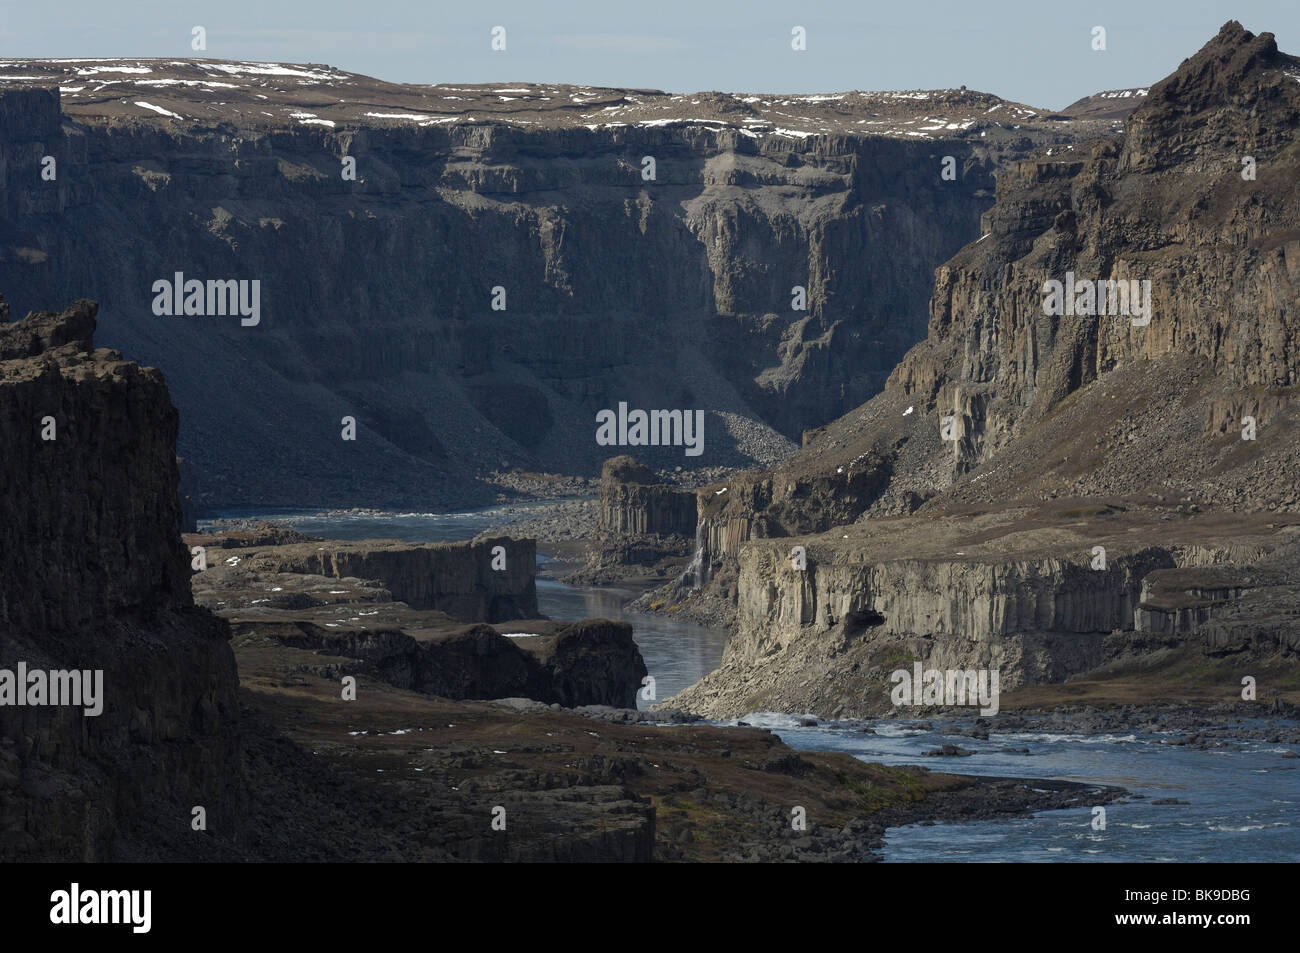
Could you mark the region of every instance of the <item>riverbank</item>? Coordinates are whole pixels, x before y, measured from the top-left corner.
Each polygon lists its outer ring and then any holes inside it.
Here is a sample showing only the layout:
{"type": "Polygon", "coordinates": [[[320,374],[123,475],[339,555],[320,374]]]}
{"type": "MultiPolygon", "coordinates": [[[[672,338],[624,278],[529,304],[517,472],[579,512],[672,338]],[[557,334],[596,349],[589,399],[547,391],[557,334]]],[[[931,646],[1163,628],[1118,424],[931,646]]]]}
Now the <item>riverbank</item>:
{"type": "MultiPolygon", "coordinates": [[[[313,771],[366,794],[369,818],[380,829],[405,835],[372,839],[350,824],[328,839],[330,852],[344,851],[353,859],[374,859],[379,841],[385,859],[446,859],[862,862],[880,860],[886,830],[900,824],[1029,816],[1032,812],[1112,803],[1125,797],[1120,787],[950,775],[915,767],[868,764],[844,753],[796,752],[767,730],[638,720],[657,716],[614,709],[567,710],[521,699],[456,702],[411,692],[360,675],[355,701],[339,702],[338,681],[315,674],[328,659],[248,634],[233,641],[241,679],[241,699],[251,719],[273,726],[282,739],[312,754],[313,771]],[[506,836],[495,837],[489,823],[495,806],[505,808],[506,836]]],[[[286,808],[281,789],[258,790],[254,806],[279,825],[280,835],[315,844],[333,811],[320,813],[286,808]]]]}
{"type": "MultiPolygon", "coordinates": [[[[494,792],[532,805],[564,796],[573,845],[586,843],[585,828],[615,804],[633,814],[653,806],[653,833],[626,834],[642,846],[589,848],[663,860],[918,860],[979,858],[978,838],[998,838],[1009,854],[1029,849],[1007,833],[1026,830],[1039,859],[1174,857],[1229,839],[1214,849],[1230,849],[1235,827],[1247,827],[1252,851],[1283,851],[1293,831],[1266,811],[1285,789],[1298,736],[1294,710],[1246,703],[1142,704],[1113,678],[1106,688],[1069,682],[1004,695],[999,715],[983,720],[969,709],[901,711],[894,717],[830,723],[816,717],[760,715],[748,726],[693,723],[683,714],[600,708],[560,709],[523,700],[455,702],[412,693],[361,674],[365,699],[382,703],[372,711],[353,702],[346,727],[301,694],[337,693],[337,682],[318,678],[349,662],[243,634],[234,642],[242,678],[267,718],[281,719],[340,770],[363,764],[357,783],[409,781],[414,773],[461,792],[494,792]],[[1167,831],[1167,837],[1078,844],[1072,839],[1089,830],[1093,807],[1128,804],[1123,822],[1167,831]],[[1220,757],[1233,758],[1250,783],[1231,785],[1205,770],[1220,757]],[[790,812],[800,805],[818,825],[813,833],[794,831],[790,812]],[[1184,822],[1205,830],[1195,845],[1177,843],[1184,822]],[[954,850],[928,839],[933,830],[946,830],[954,850]],[[384,719],[396,709],[410,724],[384,719]],[[1166,811],[1194,812],[1188,822],[1166,811]],[[770,740],[755,748],[754,732],[770,740]]],[[[709,647],[709,633],[662,613],[642,617],[629,609],[636,587],[594,588],[563,585],[564,555],[539,559],[538,604],[544,614],[559,620],[597,615],[628,619],[663,700],[716,666],[725,632],[709,647]]],[[[480,536],[495,529],[497,513],[383,517],[394,535],[412,539],[445,538],[444,531],[480,536]]],[[[543,812],[528,822],[539,830],[560,822],[543,812]]],[[[1120,675],[1157,685],[1146,671],[1120,675]]],[[[343,517],[339,528],[357,531],[357,521],[343,517]]],[[[537,848],[520,843],[515,858],[537,848]]]]}

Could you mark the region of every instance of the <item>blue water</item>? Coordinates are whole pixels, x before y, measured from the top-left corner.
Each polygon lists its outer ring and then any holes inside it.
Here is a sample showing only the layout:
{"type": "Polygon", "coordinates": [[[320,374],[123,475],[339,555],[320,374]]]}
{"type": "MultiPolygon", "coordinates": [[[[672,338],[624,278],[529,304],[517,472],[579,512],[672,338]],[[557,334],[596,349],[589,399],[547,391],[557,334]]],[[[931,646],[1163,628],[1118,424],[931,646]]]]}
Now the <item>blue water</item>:
{"type": "Polygon", "coordinates": [[[792,715],[756,714],[740,720],[773,729],[789,746],[801,750],[846,752],[866,761],[890,765],[913,764],[956,774],[1058,779],[1117,785],[1147,799],[1106,805],[1106,830],[1093,830],[1091,805],[1075,810],[1041,812],[1029,818],[949,824],[913,825],[886,833],[885,862],[930,861],[963,862],[1018,861],[1078,862],[1203,861],[1271,862],[1300,860],[1300,762],[1282,755],[1300,746],[1250,741],[1237,742],[1243,750],[1200,750],[1160,743],[1183,734],[1068,735],[1051,733],[992,733],[988,741],[934,731],[918,731],[907,721],[873,722],[874,735],[826,727],[800,728],[792,715]],[[923,753],[947,742],[978,753],[969,757],[925,757],[923,753]],[[1152,805],[1151,800],[1173,797],[1188,805],[1152,805]],[[997,752],[1004,747],[1029,748],[1030,755],[997,752]]]}
{"type": "MultiPolygon", "coordinates": [[[[1242,740],[1240,751],[1192,749],[1160,743],[1174,734],[1076,735],[1033,733],[992,734],[987,742],[938,730],[918,731],[907,721],[874,722],[875,735],[824,726],[800,727],[795,716],[757,713],[742,720],[772,729],[794,749],[814,751],[842,751],[866,761],[890,765],[911,764],[958,774],[1071,780],[1120,786],[1146,799],[1106,806],[1106,830],[1093,830],[1092,808],[1042,812],[1027,818],[894,828],[886,836],[885,861],[1004,862],[1212,861],[1267,862],[1300,860],[1300,761],[1282,755],[1300,746],[1242,740]],[[947,741],[978,753],[970,757],[926,758],[923,753],[947,741]],[[1154,806],[1152,800],[1173,797],[1190,804],[1154,806]],[[1029,748],[1030,755],[997,752],[1004,747],[1029,748]]],[[[689,686],[720,663],[726,632],[654,615],[628,613],[623,606],[637,594],[629,590],[579,588],[540,578],[537,584],[540,611],[550,618],[567,621],[590,617],[626,618],[630,623],[661,700],[689,686]]],[[[395,538],[413,542],[438,542],[468,539],[500,522],[504,506],[464,513],[326,514],[314,511],[234,512],[222,515],[275,519],[308,533],[336,539],[395,538]]],[[[641,708],[654,703],[638,699],[641,708]]]]}

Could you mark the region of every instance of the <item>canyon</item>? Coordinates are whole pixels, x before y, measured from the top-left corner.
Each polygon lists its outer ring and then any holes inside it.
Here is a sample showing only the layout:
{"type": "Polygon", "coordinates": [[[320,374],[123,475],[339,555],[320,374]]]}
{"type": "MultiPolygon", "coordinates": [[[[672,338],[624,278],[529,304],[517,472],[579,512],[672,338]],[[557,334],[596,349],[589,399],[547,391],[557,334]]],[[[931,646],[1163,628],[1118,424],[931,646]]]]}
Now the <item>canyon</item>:
{"type": "MultiPolygon", "coordinates": [[[[315,541],[281,527],[184,536],[176,442],[178,417],[161,374],[94,344],[96,305],[81,300],[62,313],[35,312],[14,323],[0,301],[0,434],[7,449],[0,467],[0,668],[103,672],[102,710],[91,716],[70,705],[0,705],[0,856],[5,862],[314,861],[425,861],[874,860],[887,826],[929,816],[1017,816],[1034,809],[1113,801],[1123,792],[1095,786],[959,777],[861,763],[844,754],[797,755],[766,730],[692,726],[690,715],[637,713],[631,694],[645,671],[627,623],[595,620],[566,624],[530,619],[508,633],[453,617],[536,606],[531,562],[491,580],[492,541],[436,546],[315,541]],[[441,592],[411,583],[432,566],[447,580],[441,592]],[[809,813],[806,830],[791,828],[787,807],[793,800],[809,813]],[[383,577],[427,608],[396,602],[383,577]],[[343,575],[353,569],[383,574],[379,580],[343,575]],[[534,697],[498,697],[509,689],[534,697]]],[[[505,540],[516,555],[527,543],[505,540]]]]}
{"type": "Polygon", "coordinates": [[[549,86],[407,86],[322,67],[201,60],[14,61],[0,64],[0,281],[18,308],[75,301],[15,322],[0,300],[0,666],[104,672],[103,710],[0,705],[0,857],[30,860],[874,860],[888,825],[1113,802],[1123,792],[1099,786],[951,776],[789,748],[763,728],[697,724],[767,711],[853,721],[897,714],[889,674],[901,668],[997,671],[1003,712],[1070,701],[1268,706],[1283,717],[1300,698],[1300,316],[1300,60],[1233,22],[1166,78],[1131,96],[1093,96],[1058,114],[962,90],[788,97],[549,86]],[[496,531],[459,543],[321,540],[275,525],[198,534],[196,507],[480,505],[528,479],[558,474],[598,493],[577,582],[656,584],[635,607],[732,627],[720,668],[647,712],[635,708],[646,665],[627,621],[540,619],[533,537],[496,531]],[[640,444],[618,457],[592,437],[603,407],[706,407],[703,454],[640,444]],[[181,273],[258,282],[257,320],[152,312],[153,283],[181,273]],[[1045,307],[1044,294],[1073,275],[1149,286],[1149,320],[1045,307]],[[809,830],[791,830],[788,805],[807,807],[809,830]]]}
{"type": "Polygon", "coordinates": [[[163,371],[182,418],[178,452],[189,464],[188,494],[198,507],[412,505],[465,508],[494,500],[496,473],[517,470],[596,476],[609,451],[594,440],[597,411],[615,406],[702,408],[708,437],[698,457],[665,447],[635,448],[656,469],[770,466],[790,453],[803,430],[823,424],[877,393],[904,351],[922,337],[933,269],[977,235],[1000,168],[1042,146],[1066,152],[1084,138],[1117,130],[1113,115],[1052,113],[967,90],[791,96],[567,87],[417,86],[391,83],[318,65],[122,59],[85,61],[14,60],[0,64],[0,281],[19,311],[85,296],[99,301],[100,339],[163,371]],[[260,283],[258,318],[156,315],[154,284],[185,277],[260,283]],[[356,418],[357,441],[338,440],[344,416],[356,418]]]}

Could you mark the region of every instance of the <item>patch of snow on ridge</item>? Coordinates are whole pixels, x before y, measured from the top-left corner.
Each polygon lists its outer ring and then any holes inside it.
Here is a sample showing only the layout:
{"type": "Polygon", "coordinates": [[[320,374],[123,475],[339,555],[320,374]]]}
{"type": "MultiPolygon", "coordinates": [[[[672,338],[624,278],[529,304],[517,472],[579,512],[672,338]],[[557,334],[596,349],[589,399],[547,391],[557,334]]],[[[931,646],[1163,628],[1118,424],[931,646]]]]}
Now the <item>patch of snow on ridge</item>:
{"type": "Polygon", "coordinates": [[[135,101],[134,105],[154,111],[158,113],[172,118],[183,119],[184,117],[158,106],[142,101],[135,101]]]}
{"type": "Polygon", "coordinates": [[[204,63],[205,68],[218,70],[231,75],[254,75],[296,77],[321,80],[345,78],[345,74],[338,72],[328,72],[294,69],[275,63],[242,63],[238,64],[204,63]]]}
{"type": "Polygon", "coordinates": [[[689,123],[710,124],[724,126],[728,125],[727,122],[720,120],[698,119],[694,118],[670,118],[666,119],[641,120],[637,123],[639,126],[652,127],[658,127],[678,122],[683,123],[689,123]]]}
{"type": "Polygon", "coordinates": [[[102,67],[82,68],[77,70],[77,75],[82,76],[88,76],[100,73],[118,73],[147,74],[152,72],[152,69],[147,67],[118,66],[116,67],[102,67]]]}
{"type": "Polygon", "coordinates": [[[226,83],[214,80],[188,80],[169,78],[163,79],[142,79],[133,81],[138,85],[159,86],[180,85],[191,86],[218,87],[236,89],[241,88],[236,84],[226,83]]]}

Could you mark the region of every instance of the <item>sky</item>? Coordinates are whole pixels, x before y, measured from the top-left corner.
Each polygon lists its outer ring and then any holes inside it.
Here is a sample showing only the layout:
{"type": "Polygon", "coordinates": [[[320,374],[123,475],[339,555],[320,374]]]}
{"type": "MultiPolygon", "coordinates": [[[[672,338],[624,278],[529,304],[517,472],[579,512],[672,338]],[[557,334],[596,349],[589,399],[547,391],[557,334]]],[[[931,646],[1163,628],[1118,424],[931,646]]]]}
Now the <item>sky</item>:
{"type": "Polygon", "coordinates": [[[1300,54],[1300,0],[1088,0],[592,0],[471,0],[454,3],[389,0],[45,0],[0,0],[0,57],[189,57],[321,63],[399,83],[565,83],[687,92],[802,93],[966,87],[1042,108],[1057,109],[1095,91],[1149,85],[1171,72],[1233,18],[1253,32],[1273,32],[1282,50],[1300,54]],[[190,49],[195,25],[206,29],[207,51],[190,49]],[[505,26],[506,50],[492,50],[492,29],[505,26]],[[791,49],[793,27],[806,30],[806,50],[791,49]],[[1105,29],[1106,50],[1092,49],[1096,26],[1105,29]]]}

